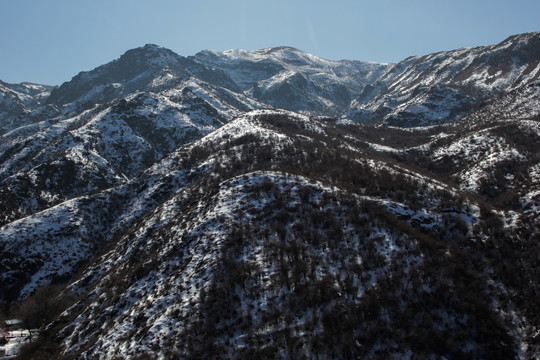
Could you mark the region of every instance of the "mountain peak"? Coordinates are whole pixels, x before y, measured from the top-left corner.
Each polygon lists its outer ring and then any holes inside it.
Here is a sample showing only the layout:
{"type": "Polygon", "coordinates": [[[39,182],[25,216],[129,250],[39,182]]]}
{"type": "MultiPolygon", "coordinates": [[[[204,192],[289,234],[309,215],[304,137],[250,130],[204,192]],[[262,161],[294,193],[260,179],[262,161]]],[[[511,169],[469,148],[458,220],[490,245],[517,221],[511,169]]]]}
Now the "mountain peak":
{"type": "Polygon", "coordinates": [[[145,45],[139,48],[145,49],[154,50],[166,49],[156,44],[152,44],[150,43],[145,45]]]}
{"type": "Polygon", "coordinates": [[[293,47],[287,46],[280,46],[276,47],[272,47],[249,51],[250,50],[238,49],[229,49],[221,52],[210,50],[202,51],[196,55],[200,57],[205,56],[215,56],[223,58],[224,57],[231,60],[259,60],[271,58],[278,59],[283,59],[293,57],[304,57],[309,55],[309,54],[293,47]]]}
{"type": "Polygon", "coordinates": [[[279,52],[288,52],[301,53],[305,53],[305,52],[293,47],[289,46],[276,46],[278,47],[273,47],[265,48],[258,51],[268,54],[279,52]]]}
{"type": "Polygon", "coordinates": [[[120,58],[115,60],[120,62],[137,60],[143,64],[153,67],[156,66],[160,67],[177,64],[182,58],[182,57],[171,50],[154,44],[145,44],[147,45],[126,51],[120,58]]]}
{"type": "Polygon", "coordinates": [[[183,73],[184,69],[182,64],[183,57],[170,50],[154,44],[147,44],[143,46],[128,50],[117,59],[87,72],[82,72],[77,75],[69,82],[63,84],[58,88],[52,91],[47,103],[54,103],[62,105],[80,99],[87,101],[96,101],[100,102],[109,100],[119,94],[117,90],[129,84],[134,83],[119,93],[130,93],[132,87],[134,92],[145,82],[143,78],[147,78],[147,82],[152,82],[154,74],[165,68],[174,68],[176,73],[183,73]],[[112,96],[105,96],[103,89],[109,89],[112,96]]]}
{"type": "Polygon", "coordinates": [[[171,50],[166,48],[158,45],[156,44],[145,44],[145,45],[135,48],[126,51],[126,53],[133,51],[146,54],[172,54],[170,53],[176,54],[171,50]]]}

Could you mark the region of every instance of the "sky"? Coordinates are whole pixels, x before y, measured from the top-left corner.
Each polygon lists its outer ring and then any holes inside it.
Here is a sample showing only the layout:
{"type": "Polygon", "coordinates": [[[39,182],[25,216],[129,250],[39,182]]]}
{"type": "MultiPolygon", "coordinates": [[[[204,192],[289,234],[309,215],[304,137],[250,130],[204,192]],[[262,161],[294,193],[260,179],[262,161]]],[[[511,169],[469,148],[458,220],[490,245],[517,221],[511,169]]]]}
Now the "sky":
{"type": "Polygon", "coordinates": [[[151,43],[166,47],[183,56],[189,56],[205,49],[222,51],[235,48],[254,50],[277,46],[291,46],[331,60],[345,59],[396,63],[412,55],[421,55],[464,47],[496,44],[511,35],[540,30],[540,0],[534,0],[345,0],[175,0],[0,0],[0,80],[10,83],[31,82],[50,85],[60,85],[82,71],[88,71],[117,58],[127,50],[151,43]]]}

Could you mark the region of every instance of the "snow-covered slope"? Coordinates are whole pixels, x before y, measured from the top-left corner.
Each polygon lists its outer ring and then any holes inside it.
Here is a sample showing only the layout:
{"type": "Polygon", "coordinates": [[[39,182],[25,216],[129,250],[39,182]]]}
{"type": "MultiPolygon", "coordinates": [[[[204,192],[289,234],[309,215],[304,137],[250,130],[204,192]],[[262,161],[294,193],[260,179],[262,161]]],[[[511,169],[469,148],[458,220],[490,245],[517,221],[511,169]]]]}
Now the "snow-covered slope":
{"type": "MultiPolygon", "coordinates": [[[[284,111],[256,110],[239,117],[197,141],[183,146],[128,182],[110,190],[74,199],[0,228],[2,251],[11,255],[3,261],[3,285],[25,294],[37,285],[67,277],[95,250],[99,254],[63,294],[76,300],[48,330],[55,333],[63,352],[83,358],[130,357],[137,353],[162,358],[181,356],[189,358],[260,356],[287,358],[292,354],[307,356],[358,356],[377,359],[381,351],[397,357],[422,356],[518,355],[524,358],[539,351],[531,339],[537,319],[532,311],[537,301],[527,295],[535,276],[534,258],[523,256],[539,246],[532,240],[539,232],[523,207],[509,211],[487,197],[480,201],[454,184],[417,169],[410,155],[436,139],[456,138],[446,146],[448,155],[463,137],[448,127],[437,130],[395,130],[386,134],[404,139],[404,146],[391,148],[380,136],[384,129],[355,124],[334,123],[284,111]],[[21,244],[33,244],[29,257],[21,244]],[[417,332],[436,334],[429,341],[417,332]]],[[[532,121],[518,128],[525,132],[535,128],[532,121]]]]}
{"type": "Polygon", "coordinates": [[[53,87],[29,83],[15,84],[8,84],[0,81],[0,134],[20,126],[25,125],[28,121],[26,115],[44,103],[53,87]]]}
{"type": "MultiPolygon", "coordinates": [[[[321,318],[324,305],[328,312],[349,303],[348,296],[359,301],[377,285],[376,277],[385,271],[380,267],[385,263],[345,251],[347,247],[364,248],[371,243],[390,259],[415,246],[405,241],[396,244],[384,229],[384,225],[367,237],[358,235],[358,229],[349,228],[338,243],[319,242],[315,237],[326,238],[348,221],[340,218],[350,211],[359,211],[362,202],[346,201],[336,190],[300,177],[277,172],[254,172],[227,180],[191,207],[181,211],[188,194],[180,193],[155,211],[146,223],[150,225],[159,222],[167,235],[152,241],[154,230],[151,226],[141,232],[141,237],[119,240],[124,252],[115,251],[105,254],[100,262],[86,277],[96,272],[104,274],[86,296],[84,301],[65,313],[66,318],[83,305],[86,310],[68,327],[60,332],[70,352],[86,351],[84,356],[111,357],[115,354],[128,357],[143,353],[165,358],[179,356],[229,358],[233,356],[264,353],[287,357],[285,344],[290,340],[301,354],[308,356],[321,352],[317,345],[317,337],[330,341],[328,328],[321,318]],[[128,261],[136,252],[148,259],[136,272],[136,279],[130,278],[134,270],[128,261]],[[263,227],[257,219],[263,215],[286,221],[275,221],[263,227]],[[322,216],[337,228],[323,224],[319,229],[316,224],[322,216]],[[362,267],[365,272],[362,278],[354,271],[353,267],[362,267]],[[284,195],[287,200],[285,211],[279,201],[284,195]],[[340,274],[351,271],[348,280],[340,274]],[[311,304],[299,299],[311,297],[311,304]],[[345,290],[345,282],[350,282],[351,289],[345,290]],[[341,290],[345,297],[338,301],[341,290]],[[98,342],[87,341],[97,336],[98,342]],[[390,242],[392,249],[383,249],[390,242]],[[106,320],[106,327],[98,326],[106,320]],[[297,259],[288,258],[296,253],[297,259]]],[[[74,283],[74,291],[78,291],[80,284],[74,283]]]]}
{"type": "Polygon", "coordinates": [[[70,81],[63,84],[52,91],[46,103],[58,105],[65,105],[75,102],[79,104],[87,102],[94,103],[99,102],[103,103],[115,99],[120,98],[145,88],[156,90],[172,82],[177,82],[189,75],[181,64],[182,57],[167,49],[154,45],[146,45],[143,47],[129,50],[119,58],[109,63],[87,72],[81,72],[70,81]]]}
{"type": "Polygon", "coordinates": [[[359,95],[365,86],[375,81],[390,68],[391,64],[386,64],[355,61],[330,61],[290,47],[278,47],[248,52],[236,49],[219,52],[206,50],[194,56],[194,60],[201,64],[210,65],[223,71],[245,92],[258,100],[273,106],[313,114],[338,115],[348,107],[352,99],[359,95]]]}
{"type": "Polygon", "coordinates": [[[480,103],[536,81],[540,80],[540,32],[513,36],[496,45],[472,48],[467,48],[421,56],[410,57],[397,64],[374,84],[366,88],[363,94],[351,104],[351,109],[344,116],[361,121],[399,126],[422,126],[450,122],[460,118],[474,110],[480,103]]]}
{"type": "Polygon", "coordinates": [[[47,208],[60,202],[92,191],[105,189],[119,184],[141,172],[179,146],[199,138],[212,131],[242,111],[259,105],[236,94],[215,92],[205,83],[189,80],[175,88],[159,93],[146,92],[138,93],[105,105],[98,105],[73,117],[65,118],[61,116],[18,128],[2,136],[0,163],[0,192],[5,195],[1,213],[1,223],[13,220],[47,208]]]}

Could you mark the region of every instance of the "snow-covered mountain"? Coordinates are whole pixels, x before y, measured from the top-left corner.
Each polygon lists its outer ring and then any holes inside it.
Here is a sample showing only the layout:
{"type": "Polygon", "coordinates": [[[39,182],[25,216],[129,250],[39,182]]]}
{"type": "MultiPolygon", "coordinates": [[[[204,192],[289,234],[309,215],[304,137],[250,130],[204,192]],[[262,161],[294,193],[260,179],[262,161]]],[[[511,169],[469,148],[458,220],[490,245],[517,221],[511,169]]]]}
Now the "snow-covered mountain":
{"type": "Polygon", "coordinates": [[[397,64],[376,82],[366,88],[361,96],[353,101],[351,109],[344,115],[348,118],[366,122],[379,123],[395,126],[421,126],[454,121],[471,112],[485,101],[502,95],[512,90],[540,80],[540,32],[512,36],[497,45],[481,47],[467,48],[408,58],[397,64]]]}
{"type": "MultiPolygon", "coordinates": [[[[436,150],[431,173],[415,169],[415,163],[422,157],[414,152],[433,147],[443,133],[454,139],[447,149],[469,137],[450,128],[388,131],[359,124],[334,124],[283,111],[258,110],[239,117],[194,143],[182,147],[125,185],[76,199],[2,227],[3,252],[11,255],[3,268],[19,266],[19,271],[35,272],[23,293],[50,276],[67,275],[94,251],[101,253],[63,294],[76,300],[51,327],[67,353],[81,357],[128,357],[143,353],[168,359],[179,354],[189,358],[207,357],[260,356],[278,357],[352,354],[376,359],[382,352],[398,356],[469,356],[472,352],[487,357],[494,354],[529,356],[538,352],[533,340],[537,321],[535,297],[528,297],[537,270],[531,250],[536,249],[538,190],[523,195],[530,203],[508,205],[462,189],[451,180],[441,181],[436,150]],[[391,137],[402,138],[403,145],[390,148],[391,137]],[[436,334],[434,341],[426,341],[422,333],[436,334]],[[389,138],[381,143],[381,133],[389,138]]],[[[537,173],[535,156],[523,148],[524,182],[533,182],[537,173]]],[[[533,145],[540,137],[537,127],[523,126],[533,145]]],[[[448,151],[447,164],[462,158],[461,154],[448,151]]]]}
{"type": "Polygon", "coordinates": [[[40,340],[21,352],[21,357],[113,358],[511,358],[528,359],[540,356],[538,341],[540,201],[540,98],[538,33],[513,36],[498,45],[457,50],[407,59],[395,65],[352,61],[329,61],[287,46],[256,51],[204,51],[186,58],[153,44],[129,51],[114,61],[79,75],[59,87],[1,84],[0,193],[0,317],[22,317],[28,327],[42,327],[40,340]]]}
{"type": "Polygon", "coordinates": [[[41,85],[28,83],[14,84],[9,84],[5,83],[0,80],[0,134],[3,134],[7,131],[20,126],[25,125],[24,121],[30,113],[44,103],[50,94],[52,87],[41,85]]]}
{"type": "MultiPolygon", "coordinates": [[[[44,106],[36,108],[33,112],[23,111],[18,116],[5,118],[22,125],[3,134],[0,144],[0,193],[4,194],[4,205],[0,210],[0,224],[25,216],[91,191],[102,190],[126,181],[181,145],[197,139],[214,130],[242,112],[265,105],[244,95],[207,82],[189,72],[182,66],[183,58],[163,48],[148,45],[128,52],[118,59],[89,72],[76,75],[72,81],[52,90],[44,106]]],[[[196,63],[191,69],[201,68],[196,63]]]]}
{"type": "Polygon", "coordinates": [[[206,66],[210,65],[225,72],[238,86],[241,90],[262,102],[272,106],[311,114],[333,116],[339,115],[348,108],[352,99],[356,98],[367,85],[375,81],[390,68],[391,64],[385,64],[356,61],[330,61],[290,47],[278,47],[249,52],[242,50],[229,50],[224,52],[208,51],[201,52],[194,56],[194,60],[198,63],[206,66]]]}

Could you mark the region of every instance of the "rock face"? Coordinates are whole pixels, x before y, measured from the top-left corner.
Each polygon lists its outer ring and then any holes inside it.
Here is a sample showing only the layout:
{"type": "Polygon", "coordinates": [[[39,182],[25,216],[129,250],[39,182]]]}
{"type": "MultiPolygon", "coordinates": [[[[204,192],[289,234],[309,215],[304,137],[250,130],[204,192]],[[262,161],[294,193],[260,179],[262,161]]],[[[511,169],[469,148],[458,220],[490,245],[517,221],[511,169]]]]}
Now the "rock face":
{"type": "Polygon", "coordinates": [[[151,44],[127,52],[117,60],[78,75],[59,87],[0,84],[0,255],[0,299],[7,304],[22,300],[21,313],[29,324],[48,324],[32,355],[53,351],[73,358],[383,358],[538,358],[539,299],[540,173],[540,130],[539,33],[516,35],[495,46],[463,49],[408,59],[395,65],[350,61],[328,61],[286,46],[256,51],[204,51],[188,58],[151,44]]]}

